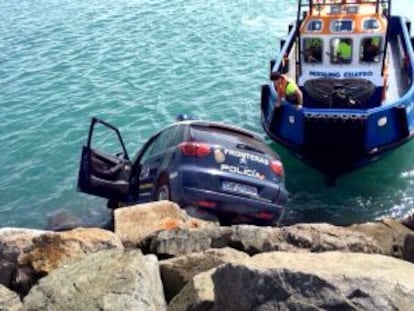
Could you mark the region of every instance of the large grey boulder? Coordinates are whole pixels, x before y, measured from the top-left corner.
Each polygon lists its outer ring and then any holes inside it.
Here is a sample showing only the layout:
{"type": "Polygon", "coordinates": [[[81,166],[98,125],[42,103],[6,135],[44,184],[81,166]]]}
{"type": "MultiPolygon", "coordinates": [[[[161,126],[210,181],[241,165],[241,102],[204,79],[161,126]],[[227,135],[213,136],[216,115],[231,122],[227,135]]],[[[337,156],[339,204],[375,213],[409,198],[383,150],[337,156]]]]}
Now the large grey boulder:
{"type": "Polygon", "coordinates": [[[21,301],[17,294],[4,286],[0,284],[0,310],[3,311],[16,311],[21,310],[22,306],[23,306],[21,301]]]}
{"type": "Polygon", "coordinates": [[[54,270],[47,276],[43,278],[35,285],[24,299],[25,310],[73,310],[126,311],[156,311],[165,310],[166,306],[159,271],[158,259],[153,255],[143,256],[139,250],[105,250],[99,252],[85,255],[75,258],[54,270]]]}
{"type": "Polygon", "coordinates": [[[313,253],[271,252],[257,255],[252,258],[248,264],[226,264],[219,266],[213,276],[215,298],[214,311],[224,310],[228,311],[251,310],[264,311],[269,310],[376,310],[412,310],[414,298],[414,264],[391,257],[375,254],[347,253],[331,252],[313,253]]]}
{"type": "Polygon", "coordinates": [[[250,258],[247,254],[230,248],[223,248],[221,249],[211,249],[201,252],[195,253],[161,261],[160,264],[161,277],[164,285],[165,296],[168,302],[177,294],[178,294],[185,285],[188,282],[196,275],[200,273],[216,267],[224,263],[237,262],[242,262],[250,258]]]}

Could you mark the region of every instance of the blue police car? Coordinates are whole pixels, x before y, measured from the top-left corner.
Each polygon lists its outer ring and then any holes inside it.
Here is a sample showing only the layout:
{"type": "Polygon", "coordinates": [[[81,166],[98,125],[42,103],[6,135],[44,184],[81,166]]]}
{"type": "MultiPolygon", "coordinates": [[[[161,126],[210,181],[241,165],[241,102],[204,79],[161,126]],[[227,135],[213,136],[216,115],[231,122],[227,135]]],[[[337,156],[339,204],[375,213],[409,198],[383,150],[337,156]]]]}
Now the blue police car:
{"type": "Polygon", "coordinates": [[[111,208],[158,200],[172,200],[184,208],[189,207],[212,213],[223,223],[249,223],[274,225],[280,220],[288,195],[284,180],[284,169],[279,157],[259,136],[250,131],[221,123],[198,120],[185,120],[174,123],[158,131],[148,139],[134,157],[130,159],[118,129],[110,124],[97,118],[92,118],[87,143],[82,150],[78,180],[78,191],[107,198],[111,208]],[[113,131],[121,152],[110,154],[96,149],[94,131],[98,124],[102,127],[113,131]]]}

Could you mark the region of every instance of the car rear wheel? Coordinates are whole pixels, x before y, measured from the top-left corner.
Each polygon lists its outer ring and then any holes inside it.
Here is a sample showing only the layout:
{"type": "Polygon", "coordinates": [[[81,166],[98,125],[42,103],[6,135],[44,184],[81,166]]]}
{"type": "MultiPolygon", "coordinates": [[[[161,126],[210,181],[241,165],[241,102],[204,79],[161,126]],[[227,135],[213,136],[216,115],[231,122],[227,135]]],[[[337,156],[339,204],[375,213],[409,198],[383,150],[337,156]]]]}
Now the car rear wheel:
{"type": "Polygon", "coordinates": [[[171,200],[171,197],[170,188],[167,182],[161,182],[157,187],[155,195],[155,200],[159,201],[164,200],[171,200]]]}

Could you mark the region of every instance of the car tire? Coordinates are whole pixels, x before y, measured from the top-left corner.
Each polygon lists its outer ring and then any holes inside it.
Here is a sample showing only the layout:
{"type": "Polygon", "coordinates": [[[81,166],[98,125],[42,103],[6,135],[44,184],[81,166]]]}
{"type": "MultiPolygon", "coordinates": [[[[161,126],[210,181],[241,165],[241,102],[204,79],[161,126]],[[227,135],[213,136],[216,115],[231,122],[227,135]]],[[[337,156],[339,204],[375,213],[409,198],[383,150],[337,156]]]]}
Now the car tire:
{"type": "Polygon", "coordinates": [[[157,201],[166,200],[171,200],[171,194],[169,184],[166,182],[162,182],[156,187],[155,198],[153,198],[157,201]]]}

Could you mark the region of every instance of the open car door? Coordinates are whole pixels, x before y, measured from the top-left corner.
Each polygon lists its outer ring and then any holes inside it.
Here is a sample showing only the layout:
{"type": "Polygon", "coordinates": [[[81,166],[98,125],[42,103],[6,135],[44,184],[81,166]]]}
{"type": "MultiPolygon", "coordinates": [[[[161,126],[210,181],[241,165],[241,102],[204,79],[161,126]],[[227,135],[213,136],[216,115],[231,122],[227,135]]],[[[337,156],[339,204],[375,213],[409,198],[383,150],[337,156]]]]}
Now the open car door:
{"type": "Polygon", "coordinates": [[[138,185],[131,185],[131,175],[134,170],[128,155],[122,138],[118,129],[104,121],[93,117],[91,121],[87,143],[82,149],[78,179],[78,191],[110,199],[119,202],[132,202],[138,200],[138,185]],[[108,129],[115,132],[117,140],[120,144],[120,153],[113,155],[101,152],[92,148],[94,129],[97,124],[103,124],[105,132],[108,129]]]}

